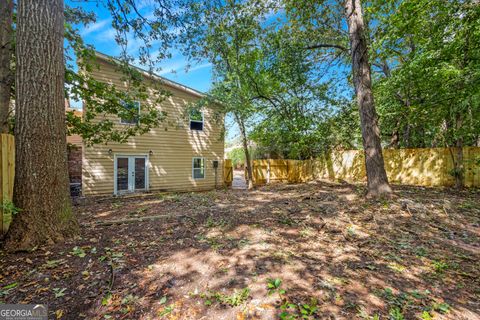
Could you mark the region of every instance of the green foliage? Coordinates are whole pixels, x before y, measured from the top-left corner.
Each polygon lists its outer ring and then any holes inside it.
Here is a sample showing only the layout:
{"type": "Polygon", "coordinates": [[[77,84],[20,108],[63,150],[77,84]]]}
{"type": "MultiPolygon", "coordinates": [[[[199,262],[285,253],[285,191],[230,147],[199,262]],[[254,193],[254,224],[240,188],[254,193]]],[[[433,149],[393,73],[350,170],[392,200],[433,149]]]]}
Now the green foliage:
{"type": "Polygon", "coordinates": [[[250,295],[250,289],[247,287],[237,291],[235,288],[233,293],[229,295],[219,291],[213,292],[209,292],[200,294],[200,297],[204,299],[207,306],[211,305],[215,301],[222,304],[227,306],[234,307],[241,305],[247,301],[250,295]]]}
{"type": "MultiPolygon", "coordinates": [[[[226,156],[227,158],[232,160],[232,164],[234,168],[245,165],[245,153],[243,148],[235,148],[227,152],[226,156]]],[[[251,159],[255,159],[256,157],[256,149],[249,147],[249,150],[251,159]]]]}
{"type": "Polygon", "coordinates": [[[76,246],[75,246],[70,253],[71,254],[79,257],[82,258],[86,256],[86,253],[83,248],[76,246]]]}
{"type": "Polygon", "coordinates": [[[4,214],[10,215],[14,215],[18,214],[21,210],[21,209],[16,207],[13,202],[7,199],[4,199],[3,203],[0,206],[3,211],[4,214]]]}
{"type": "MultiPolygon", "coordinates": [[[[477,24],[480,14],[478,6],[468,1],[417,0],[391,1],[393,2],[374,1],[367,11],[370,19],[376,21],[372,33],[374,40],[372,44],[372,55],[376,57],[375,64],[377,72],[375,84],[375,95],[385,141],[395,147],[424,147],[470,145],[476,144],[479,138],[480,118],[479,90],[480,86],[480,29],[477,24]]],[[[456,168],[452,174],[458,176],[460,168],[456,168]]]]}
{"type": "Polygon", "coordinates": [[[400,308],[396,307],[390,309],[389,314],[389,319],[392,320],[405,320],[405,319],[402,312],[400,308]]]}
{"type": "Polygon", "coordinates": [[[268,295],[273,295],[271,294],[277,293],[280,295],[282,295],[286,293],[286,291],[280,288],[282,283],[282,280],[278,278],[274,278],[276,279],[267,279],[267,287],[268,295]]]}

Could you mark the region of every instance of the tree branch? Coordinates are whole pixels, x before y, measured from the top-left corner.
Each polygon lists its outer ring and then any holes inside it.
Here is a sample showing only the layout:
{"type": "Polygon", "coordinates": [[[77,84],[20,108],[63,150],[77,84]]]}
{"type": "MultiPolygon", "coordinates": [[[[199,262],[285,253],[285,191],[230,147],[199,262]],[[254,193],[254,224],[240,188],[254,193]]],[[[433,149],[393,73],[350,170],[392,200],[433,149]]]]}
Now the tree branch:
{"type": "Polygon", "coordinates": [[[332,48],[341,50],[345,52],[349,52],[348,48],[345,47],[340,45],[332,44],[313,44],[315,45],[308,46],[303,49],[307,50],[311,50],[323,48],[332,48]]]}

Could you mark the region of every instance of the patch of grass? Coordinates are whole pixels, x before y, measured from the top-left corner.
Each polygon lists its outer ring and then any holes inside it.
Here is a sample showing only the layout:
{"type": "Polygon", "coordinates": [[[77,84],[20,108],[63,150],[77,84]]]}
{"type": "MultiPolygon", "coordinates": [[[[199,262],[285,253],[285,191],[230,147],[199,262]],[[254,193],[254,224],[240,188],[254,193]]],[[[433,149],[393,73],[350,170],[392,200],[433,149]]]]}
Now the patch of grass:
{"type": "Polygon", "coordinates": [[[393,307],[395,308],[391,308],[389,312],[389,319],[392,320],[405,320],[405,319],[401,310],[399,307],[393,307]]]}
{"type": "Polygon", "coordinates": [[[208,306],[212,305],[214,301],[226,306],[235,307],[241,305],[247,301],[250,295],[250,289],[247,287],[237,291],[235,288],[233,293],[229,295],[218,291],[213,292],[209,291],[210,292],[200,294],[200,297],[205,300],[205,305],[208,306]]]}
{"type": "Polygon", "coordinates": [[[443,274],[446,270],[450,268],[449,264],[442,260],[435,260],[433,261],[432,262],[432,266],[436,274],[443,274]]]}
{"type": "Polygon", "coordinates": [[[225,219],[221,218],[222,219],[216,219],[211,216],[210,215],[207,219],[207,220],[205,223],[205,227],[210,228],[218,227],[222,228],[228,225],[228,223],[225,219]]]}

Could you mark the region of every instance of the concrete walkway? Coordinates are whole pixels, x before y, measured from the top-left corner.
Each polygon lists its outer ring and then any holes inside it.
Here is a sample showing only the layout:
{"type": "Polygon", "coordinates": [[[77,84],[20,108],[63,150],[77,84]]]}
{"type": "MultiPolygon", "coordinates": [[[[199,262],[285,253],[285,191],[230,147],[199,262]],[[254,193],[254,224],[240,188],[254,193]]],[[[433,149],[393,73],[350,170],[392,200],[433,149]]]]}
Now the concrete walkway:
{"type": "Polygon", "coordinates": [[[232,189],[247,189],[246,181],[245,180],[244,175],[244,171],[242,170],[233,170],[233,174],[232,189]]]}

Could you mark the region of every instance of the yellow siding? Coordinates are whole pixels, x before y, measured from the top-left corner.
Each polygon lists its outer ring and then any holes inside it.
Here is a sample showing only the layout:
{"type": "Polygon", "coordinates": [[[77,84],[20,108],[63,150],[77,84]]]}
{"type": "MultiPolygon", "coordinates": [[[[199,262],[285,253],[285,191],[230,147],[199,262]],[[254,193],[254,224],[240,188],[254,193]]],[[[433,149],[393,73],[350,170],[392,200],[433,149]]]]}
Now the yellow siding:
{"type": "MultiPolygon", "coordinates": [[[[196,95],[164,84],[165,88],[173,94],[158,106],[160,110],[167,112],[167,117],[160,126],[143,135],[132,137],[125,144],[111,143],[104,145],[84,146],[83,150],[82,187],[84,195],[113,194],[114,190],[114,155],[145,155],[149,155],[149,168],[148,169],[150,191],[177,191],[206,190],[215,188],[215,171],[212,164],[213,160],[219,160],[219,165],[217,171],[217,185],[221,186],[223,182],[223,160],[224,156],[223,119],[219,119],[214,114],[214,109],[204,108],[204,131],[198,131],[190,130],[189,120],[184,117],[186,104],[199,99],[196,95]],[[205,179],[194,180],[192,176],[192,157],[205,157],[205,179]],[[112,155],[108,150],[112,148],[112,155]],[[152,156],[148,153],[152,151],[152,156]]],[[[116,73],[114,67],[105,61],[98,59],[99,68],[92,71],[93,76],[99,80],[114,84],[119,88],[124,87],[124,83],[120,80],[120,75],[116,73]]],[[[116,119],[121,127],[120,119],[116,119]]]]}

